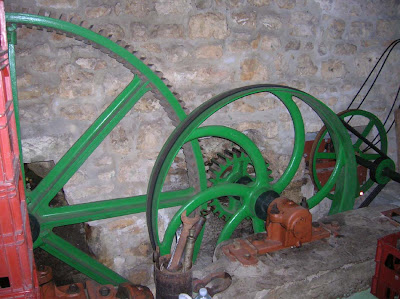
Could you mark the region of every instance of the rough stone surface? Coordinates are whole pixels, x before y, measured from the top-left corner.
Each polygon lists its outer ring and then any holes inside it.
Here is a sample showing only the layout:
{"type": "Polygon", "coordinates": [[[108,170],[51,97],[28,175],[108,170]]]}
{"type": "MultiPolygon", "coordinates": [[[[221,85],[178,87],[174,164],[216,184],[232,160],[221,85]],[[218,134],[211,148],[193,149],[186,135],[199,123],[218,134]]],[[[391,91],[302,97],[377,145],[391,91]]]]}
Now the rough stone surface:
{"type": "Polygon", "coordinates": [[[197,15],[191,17],[189,21],[189,34],[190,38],[194,39],[199,38],[210,38],[221,39],[225,38],[229,35],[229,31],[227,25],[226,18],[224,15],[217,13],[209,13],[205,14],[201,14],[197,15]]]}
{"type": "MultiPolygon", "coordinates": [[[[346,108],[385,48],[400,35],[400,2],[389,0],[384,5],[379,1],[349,0],[193,0],[120,0],[116,1],[62,0],[17,0],[10,4],[16,12],[25,7],[34,11],[44,9],[57,18],[61,15],[84,20],[97,32],[128,44],[127,50],[134,53],[141,61],[162,72],[158,74],[171,90],[179,94],[189,112],[214,96],[231,89],[247,85],[266,83],[291,86],[314,95],[337,113],[346,108]]],[[[60,34],[22,27],[17,29],[16,62],[23,151],[25,162],[59,160],[62,156],[100,114],[124,89],[138,71],[132,72],[121,63],[89,45],[60,34]]],[[[148,91],[135,105],[69,181],[64,189],[68,203],[74,204],[146,194],[148,181],[157,155],[173,128],[161,101],[148,91]]],[[[207,120],[206,125],[222,125],[241,130],[259,147],[262,154],[269,163],[275,179],[279,178],[286,168],[293,148],[293,124],[285,106],[272,95],[263,93],[246,97],[223,108],[207,120]]],[[[146,284],[151,281],[151,259],[149,255],[149,243],[143,214],[89,223],[93,232],[90,243],[95,255],[108,266],[136,282],[146,284]],[[117,244],[110,236],[118,236],[117,244]]],[[[382,76],[361,108],[372,112],[384,120],[398,87],[400,52],[396,47],[382,72],[382,76]]],[[[312,195],[314,190],[303,162],[285,193],[297,200],[312,195]]],[[[180,153],[167,177],[165,191],[188,187],[187,171],[184,156],[180,153]]],[[[305,122],[306,134],[318,131],[323,123],[305,103],[295,99],[305,122]]],[[[207,162],[217,152],[233,145],[211,137],[204,144],[204,158],[207,162]]],[[[176,209],[160,211],[160,233],[164,230],[176,209]]],[[[389,137],[389,155],[396,160],[395,134],[391,131],[389,137]]],[[[354,104],[362,100],[360,95],[354,104]]]]}
{"type": "Polygon", "coordinates": [[[227,290],[213,297],[218,298],[243,297],[252,298],[312,298],[316,297],[333,298],[342,298],[370,287],[371,279],[375,271],[376,240],[384,236],[399,231],[379,212],[395,207],[393,206],[382,206],[378,208],[368,208],[360,210],[356,210],[324,218],[322,222],[337,221],[340,226],[340,238],[332,236],[328,239],[305,244],[299,248],[290,248],[260,256],[257,265],[244,267],[238,262],[229,262],[227,258],[222,255],[221,246],[233,241],[225,242],[218,247],[215,253],[213,264],[205,269],[199,269],[197,273],[208,273],[216,271],[226,271],[232,275],[233,283],[227,290]],[[319,262],[315,263],[317,257],[319,262]]]}

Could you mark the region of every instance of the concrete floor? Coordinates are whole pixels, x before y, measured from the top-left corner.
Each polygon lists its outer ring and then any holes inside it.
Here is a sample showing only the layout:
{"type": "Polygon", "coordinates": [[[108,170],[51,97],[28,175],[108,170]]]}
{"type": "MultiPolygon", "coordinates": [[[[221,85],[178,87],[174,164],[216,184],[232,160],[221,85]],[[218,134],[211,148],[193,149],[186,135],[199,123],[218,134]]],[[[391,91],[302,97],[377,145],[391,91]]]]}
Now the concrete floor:
{"type": "MultiPolygon", "coordinates": [[[[237,262],[231,262],[222,254],[220,245],[215,251],[214,262],[209,264],[209,259],[200,257],[194,268],[194,277],[202,277],[215,271],[225,271],[232,275],[233,281],[232,285],[224,292],[214,296],[215,299],[228,298],[255,298],[259,299],[276,298],[375,298],[368,292],[375,269],[375,256],[377,239],[386,235],[400,231],[380,212],[400,206],[400,184],[390,182],[368,208],[360,209],[325,217],[324,221],[338,221],[341,227],[340,238],[335,237],[306,244],[299,248],[291,248],[260,256],[258,264],[254,266],[244,266],[237,262]]],[[[240,233],[247,233],[245,225],[240,233]]],[[[202,250],[207,250],[207,243],[202,250]]]]}

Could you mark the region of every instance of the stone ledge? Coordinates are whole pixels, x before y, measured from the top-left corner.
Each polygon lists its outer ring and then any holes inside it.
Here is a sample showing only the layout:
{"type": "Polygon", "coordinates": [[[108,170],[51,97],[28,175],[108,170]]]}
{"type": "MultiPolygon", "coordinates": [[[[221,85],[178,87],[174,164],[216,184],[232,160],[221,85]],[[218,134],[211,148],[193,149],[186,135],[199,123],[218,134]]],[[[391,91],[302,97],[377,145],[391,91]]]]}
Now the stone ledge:
{"type": "Polygon", "coordinates": [[[211,272],[223,270],[231,274],[233,278],[233,283],[229,289],[213,298],[324,298],[334,298],[343,297],[368,288],[375,270],[375,256],[377,239],[398,231],[398,228],[393,225],[379,212],[391,209],[396,207],[391,205],[355,210],[323,218],[328,221],[337,220],[341,226],[340,236],[305,244],[300,248],[287,249],[261,256],[256,266],[243,266],[237,262],[229,262],[227,258],[221,254],[221,246],[233,241],[231,240],[217,247],[214,257],[214,263],[200,272],[198,276],[202,277],[211,272]]]}

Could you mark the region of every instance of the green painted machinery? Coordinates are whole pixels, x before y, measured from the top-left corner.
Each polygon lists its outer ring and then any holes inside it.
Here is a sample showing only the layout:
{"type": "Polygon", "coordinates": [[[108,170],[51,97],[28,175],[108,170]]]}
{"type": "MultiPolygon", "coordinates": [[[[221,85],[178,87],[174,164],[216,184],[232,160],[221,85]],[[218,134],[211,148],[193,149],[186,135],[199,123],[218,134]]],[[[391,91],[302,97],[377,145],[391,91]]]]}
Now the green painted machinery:
{"type": "MultiPolygon", "coordinates": [[[[15,64],[16,31],[19,26],[32,27],[67,35],[99,49],[121,63],[135,74],[133,79],[67,152],[49,173],[32,192],[27,192],[28,209],[32,220],[40,230],[34,240],[34,247],[40,247],[100,283],[116,285],[126,280],[52,232],[55,227],[132,214],[146,211],[150,240],[153,248],[160,247],[161,254],[169,253],[174,235],[180,224],[180,215],[185,209],[189,213],[198,208],[205,209],[210,201],[214,209],[223,213],[227,222],[219,237],[219,242],[228,239],[239,223],[246,218],[251,219],[255,233],[264,230],[264,220],[260,214],[265,199],[272,194],[279,195],[293,179],[303,157],[305,138],[303,119],[294,98],[299,99],[312,108],[323,121],[334,145],[336,164],[332,175],[324,186],[312,197],[307,200],[309,207],[313,207],[328,195],[332,200],[331,214],[353,209],[354,197],[347,194],[356,194],[359,190],[356,174],[357,162],[353,143],[343,123],[326,105],[310,95],[299,90],[279,85],[254,85],[228,91],[210,99],[187,116],[176,94],[171,91],[169,84],[160,72],[151,70],[145,59],[139,59],[122,41],[115,42],[82,26],[73,19],[66,21],[45,16],[17,13],[7,13],[9,53],[14,102],[19,131],[17,78],[15,64]],[[147,92],[152,92],[161,104],[176,127],[161,150],[150,178],[147,195],[114,199],[61,207],[49,207],[49,203],[118,123],[147,92]],[[202,126],[203,122],[220,109],[233,102],[251,95],[260,93],[273,95],[283,103],[291,116],[295,133],[293,150],[289,164],[281,177],[274,181],[270,178],[270,170],[257,146],[243,133],[225,126],[202,126]],[[240,154],[228,162],[227,156],[220,156],[230,165],[220,172],[214,172],[215,178],[208,187],[203,158],[198,140],[210,136],[228,140],[240,147],[240,154]],[[188,170],[190,185],[187,189],[162,193],[167,174],[177,154],[183,148],[188,170]],[[158,210],[170,207],[181,207],[168,226],[162,240],[158,234],[158,210]],[[221,197],[231,198],[227,209],[221,206],[217,200],[221,197]],[[253,167],[255,176],[248,175],[245,169],[249,164],[253,167]],[[337,187],[334,194],[329,195],[333,186],[337,187]]],[[[196,244],[198,252],[201,236],[196,244]]]]}

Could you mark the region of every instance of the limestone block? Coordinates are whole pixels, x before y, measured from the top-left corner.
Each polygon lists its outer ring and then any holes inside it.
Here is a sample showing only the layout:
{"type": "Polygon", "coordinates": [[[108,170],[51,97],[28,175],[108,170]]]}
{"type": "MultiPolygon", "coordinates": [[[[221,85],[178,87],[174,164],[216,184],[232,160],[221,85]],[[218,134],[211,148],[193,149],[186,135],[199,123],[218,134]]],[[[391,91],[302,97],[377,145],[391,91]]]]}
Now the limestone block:
{"type": "Polygon", "coordinates": [[[36,0],[36,3],[41,6],[49,7],[54,8],[77,8],[78,6],[78,1],[76,0],[36,0]]]}
{"type": "Polygon", "coordinates": [[[195,4],[196,8],[201,9],[206,9],[210,8],[212,4],[212,0],[195,0],[195,4]]]}
{"type": "Polygon", "coordinates": [[[110,15],[112,10],[111,7],[105,6],[100,6],[96,7],[87,7],[85,11],[85,14],[87,18],[98,18],[110,15]]]}
{"type": "Polygon", "coordinates": [[[256,20],[257,16],[255,12],[242,12],[240,13],[236,13],[232,14],[232,18],[235,23],[243,27],[248,28],[253,28],[253,30],[256,26],[256,20]]]}
{"type": "Polygon", "coordinates": [[[127,155],[129,152],[133,152],[133,147],[128,137],[128,135],[126,131],[121,125],[117,125],[112,131],[109,136],[110,138],[112,151],[123,155],[127,155]]]}
{"type": "Polygon", "coordinates": [[[22,143],[24,162],[29,163],[32,161],[46,161],[53,160],[58,161],[64,153],[68,150],[71,143],[71,136],[66,134],[55,137],[53,136],[44,136],[28,138],[23,138],[22,143]]]}
{"type": "Polygon", "coordinates": [[[155,43],[148,43],[141,46],[145,49],[146,49],[146,52],[159,53],[163,52],[162,51],[161,46],[159,44],[155,43]]]}
{"type": "Polygon", "coordinates": [[[241,69],[240,79],[243,81],[255,80],[259,80],[263,81],[268,80],[269,76],[268,70],[267,69],[263,67],[262,63],[256,58],[249,58],[242,61],[240,69],[241,69]]]}
{"type": "Polygon", "coordinates": [[[155,10],[154,1],[142,0],[135,0],[131,1],[127,1],[125,5],[119,5],[118,9],[116,4],[115,8],[116,13],[118,16],[121,12],[122,13],[130,15],[137,17],[142,17],[146,16],[150,13],[155,10]]]}
{"type": "Polygon", "coordinates": [[[328,48],[326,44],[325,43],[321,43],[318,48],[318,53],[322,56],[326,55],[328,52],[328,48]]]}
{"type": "Polygon", "coordinates": [[[288,9],[292,9],[294,8],[296,4],[296,0],[275,0],[275,2],[278,6],[279,8],[288,9]]]}
{"type": "Polygon", "coordinates": [[[248,0],[248,2],[252,5],[260,7],[262,6],[266,6],[271,5],[269,4],[273,1],[271,0],[248,0]]]}
{"type": "Polygon", "coordinates": [[[384,20],[378,20],[376,24],[376,32],[377,36],[385,36],[386,38],[390,38],[395,36],[398,32],[398,30],[396,30],[396,24],[394,21],[384,20]]]}
{"type": "Polygon", "coordinates": [[[149,37],[149,34],[146,25],[138,22],[132,22],[130,25],[130,32],[133,40],[136,41],[147,41],[149,37]]]}
{"type": "Polygon", "coordinates": [[[238,53],[245,52],[251,49],[252,47],[250,42],[245,40],[233,40],[228,46],[228,50],[231,52],[238,53]]]}
{"type": "Polygon", "coordinates": [[[103,199],[112,192],[115,188],[115,186],[109,182],[106,184],[102,184],[101,188],[101,192],[99,192],[99,185],[95,184],[88,185],[84,185],[80,184],[76,186],[67,186],[63,189],[67,200],[69,204],[77,204],[85,202],[91,202],[103,199]]]}
{"type": "Polygon", "coordinates": [[[123,88],[133,79],[126,76],[124,76],[121,78],[119,78],[111,74],[107,73],[105,77],[104,78],[103,84],[106,94],[115,97],[123,90],[123,88]]]}
{"type": "Polygon", "coordinates": [[[299,50],[300,48],[301,42],[298,40],[291,40],[286,44],[285,49],[286,51],[293,50],[299,50]]]}
{"type": "Polygon", "coordinates": [[[56,71],[55,66],[56,68],[56,60],[52,59],[51,59],[48,57],[40,55],[35,55],[34,58],[31,63],[31,68],[36,71],[41,72],[56,71]]]}
{"type": "Polygon", "coordinates": [[[75,61],[81,68],[91,70],[97,70],[104,69],[106,66],[107,68],[107,63],[104,61],[100,59],[94,58],[79,58],[75,61]]]}
{"type": "Polygon", "coordinates": [[[190,1],[186,0],[158,0],[157,2],[156,0],[155,8],[158,14],[163,15],[180,14],[184,14],[188,12],[190,8],[190,1]]]}
{"type": "Polygon", "coordinates": [[[334,39],[341,39],[345,29],[346,24],[344,20],[342,19],[334,19],[331,23],[328,28],[328,36],[334,39]]]}
{"type": "Polygon", "coordinates": [[[139,129],[137,142],[136,149],[140,151],[143,157],[155,159],[159,153],[157,152],[161,149],[164,133],[162,129],[160,131],[159,124],[155,123],[146,125],[142,125],[139,129]]]}
{"type": "Polygon", "coordinates": [[[304,50],[309,51],[313,50],[314,48],[314,44],[311,42],[307,42],[304,47],[304,50]]]}
{"type": "Polygon", "coordinates": [[[301,76],[310,76],[315,75],[318,70],[318,68],[313,62],[309,54],[303,54],[298,57],[297,72],[297,74],[301,76]]]}
{"type": "Polygon", "coordinates": [[[148,93],[143,97],[135,104],[133,110],[142,113],[150,113],[159,110],[161,107],[159,101],[154,98],[153,98],[151,93],[148,93]]]}
{"type": "Polygon", "coordinates": [[[207,45],[201,47],[196,50],[195,54],[197,58],[201,58],[214,59],[219,58],[223,55],[223,51],[222,46],[218,45],[207,45]]]}
{"type": "Polygon", "coordinates": [[[323,62],[322,61],[321,73],[322,77],[327,80],[337,78],[342,78],[346,73],[346,71],[345,66],[343,62],[339,60],[331,60],[323,62]]]}
{"type": "Polygon", "coordinates": [[[354,55],[357,51],[357,46],[353,44],[347,43],[340,43],[342,44],[337,44],[335,47],[335,54],[340,55],[354,55]]]}
{"type": "Polygon", "coordinates": [[[184,28],[182,25],[176,24],[165,24],[161,25],[156,25],[151,33],[151,38],[171,38],[175,39],[184,37],[184,28]]]}
{"type": "Polygon", "coordinates": [[[34,99],[41,98],[42,94],[42,90],[39,86],[35,85],[32,85],[27,87],[19,89],[18,94],[18,99],[21,100],[30,100],[34,99]]]}
{"type": "Polygon", "coordinates": [[[316,30],[317,18],[310,13],[306,12],[295,12],[290,15],[290,22],[289,24],[290,32],[289,34],[293,36],[304,37],[308,37],[315,36],[316,32],[316,30]]]}
{"type": "Polygon", "coordinates": [[[281,42],[279,38],[278,37],[270,36],[263,36],[260,41],[260,49],[261,49],[268,52],[271,51],[279,51],[281,47],[281,42]]]}
{"type": "Polygon", "coordinates": [[[166,59],[171,62],[174,63],[180,62],[181,61],[188,57],[190,54],[187,48],[187,47],[179,45],[174,45],[170,47],[169,47],[164,50],[165,51],[166,59]]]}
{"type": "Polygon", "coordinates": [[[359,55],[355,58],[355,65],[357,72],[358,76],[362,77],[366,77],[372,69],[378,59],[378,55],[374,52],[367,52],[359,55]]]}
{"type": "Polygon", "coordinates": [[[236,112],[252,113],[256,111],[256,108],[250,104],[245,102],[244,100],[236,100],[233,104],[232,110],[233,112],[238,111],[236,112]]]}
{"type": "Polygon", "coordinates": [[[350,30],[350,35],[349,33],[350,38],[358,40],[362,39],[366,39],[370,38],[373,32],[373,24],[370,22],[356,21],[351,23],[350,30]]]}
{"type": "Polygon", "coordinates": [[[260,22],[267,30],[272,31],[280,30],[283,26],[282,22],[282,18],[278,15],[274,15],[270,14],[270,15],[263,16],[263,17],[260,22]]]}
{"type": "MultiPolygon", "coordinates": [[[[42,100],[41,103],[29,102],[31,101],[20,102],[19,111],[20,120],[24,123],[23,126],[25,126],[25,123],[38,123],[46,121],[52,118],[53,114],[54,113],[50,113],[50,110],[47,101],[42,100]]],[[[18,98],[19,102],[22,99],[19,93],[18,98]]]]}
{"type": "Polygon", "coordinates": [[[199,38],[208,38],[223,39],[230,35],[227,25],[226,17],[222,14],[218,13],[207,13],[205,14],[200,14],[190,17],[189,22],[189,34],[190,38],[194,39],[199,38]]]}
{"type": "Polygon", "coordinates": [[[58,72],[61,79],[63,81],[70,83],[80,83],[84,81],[91,81],[93,78],[93,73],[84,70],[76,65],[72,64],[65,64],[60,67],[60,68],[58,72]]]}
{"type": "Polygon", "coordinates": [[[79,97],[85,97],[93,94],[94,92],[94,87],[89,83],[91,82],[87,82],[84,84],[80,84],[80,85],[72,83],[66,82],[61,82],[60,86],[59,87],[59,94],[60,98],[69,99],[73,99],[79,97]]]}
{"type": "Polygon", "coordinates": [[[61,116],[67,119],[72,120],[89,120],[94,121],[97,115],[97,109],[95,105],[94,104],[86,103],[82,103],[78,104],[65,104],[59,108],[59,112],[61,116]]]}

